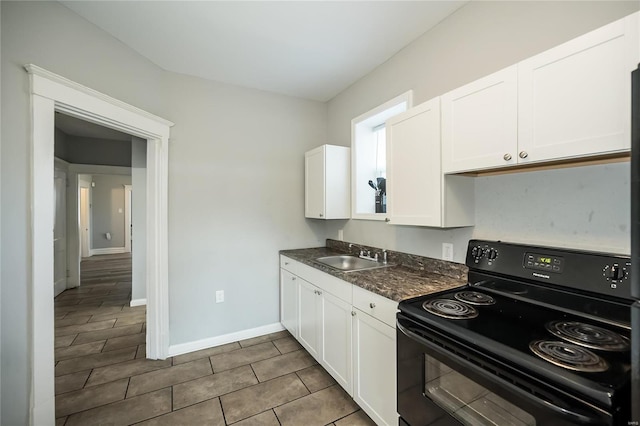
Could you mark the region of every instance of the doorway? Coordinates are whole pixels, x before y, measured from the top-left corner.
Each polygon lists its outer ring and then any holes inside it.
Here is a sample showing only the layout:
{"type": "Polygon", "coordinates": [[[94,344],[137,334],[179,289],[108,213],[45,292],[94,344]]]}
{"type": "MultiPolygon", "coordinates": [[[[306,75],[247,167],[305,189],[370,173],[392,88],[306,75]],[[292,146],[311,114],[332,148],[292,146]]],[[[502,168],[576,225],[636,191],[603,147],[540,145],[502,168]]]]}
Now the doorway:
{"type": "Polygon", "coordinates": [[[81,256],[82,258],[86,258],[90,256],[90,233],[91,225],[90,221],[91,215],[90,208],[90,181],[88,182],[79,176],[80,194],[80,226],[81,256]]]}
{"type": "Polygon", "coordinates": [[[56,111],[145,139],[147,143],[147,204],[150,214],[147,223],[147,315],[147,358],[162,359],[167,357],[169,342],[168,317],[167,182],[168,147],[170,128],[173,123],[33,65],[26,65],[25,69],[30,75],[31,125],[31,201],[30,292],[31,302],[28,314],[31,318],[30,351],[27,355],[30,361],[31,377],[31,401],[30,424],[51,424],[55,416],[53,340],[54,334],[52,323],[53,317],[53,247],[54,190],[54,116],[56,111]]]}
{"type": "Polygon", "coordinates": [[[67,286],[67,252],[66,248],[67,244],[67,228],[66,224],[67,220],[66,209],[67,175],[65,170],[56,164],[54,171],[54,238],[53,244],[54,258],[54,296],[56,296],[65,290],[67,286]]]}

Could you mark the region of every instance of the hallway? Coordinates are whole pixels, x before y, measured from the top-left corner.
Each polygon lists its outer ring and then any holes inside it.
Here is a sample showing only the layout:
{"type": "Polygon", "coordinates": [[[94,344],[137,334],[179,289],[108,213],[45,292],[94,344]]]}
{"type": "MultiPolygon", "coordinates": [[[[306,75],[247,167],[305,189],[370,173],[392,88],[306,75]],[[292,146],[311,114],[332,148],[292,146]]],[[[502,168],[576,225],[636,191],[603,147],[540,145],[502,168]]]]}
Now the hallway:
{"type": "Polygon", "coordinates": [[[273,425],[307,426],[318,425],[354,426],[374,424],[311,356],[285,331],[279,332],[157,361],[145,360],[145,306],[129,308],[131,293],[131,256],[127,254],[93,256],[81,263],[82,287],[64,291],[55,300],[55,359],[56,425],[62,426],[103,424],[124,425],[140,423],[151,425],[273,425]]]}

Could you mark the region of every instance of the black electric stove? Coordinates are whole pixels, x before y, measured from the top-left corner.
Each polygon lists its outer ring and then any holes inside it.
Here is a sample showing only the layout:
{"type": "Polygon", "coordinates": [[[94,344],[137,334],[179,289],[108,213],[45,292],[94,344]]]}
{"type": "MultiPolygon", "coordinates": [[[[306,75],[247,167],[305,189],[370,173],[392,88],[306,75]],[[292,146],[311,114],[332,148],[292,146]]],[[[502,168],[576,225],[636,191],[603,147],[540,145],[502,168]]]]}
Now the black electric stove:
{"type": "Polygon", "coordinates": [[[626,424],[630,421],[630,307],[632,303],[629,286],[630,266],[628,257],[589,252],[495,242],[471,240],[465,262],[470,269],[467,286],[400,302],[398,318],[398,410],[404,422],[410,425],[447,424],[452,421],[467,424],[626,424]],[[522,409],[517,417],[512,414],[522,409]]]}

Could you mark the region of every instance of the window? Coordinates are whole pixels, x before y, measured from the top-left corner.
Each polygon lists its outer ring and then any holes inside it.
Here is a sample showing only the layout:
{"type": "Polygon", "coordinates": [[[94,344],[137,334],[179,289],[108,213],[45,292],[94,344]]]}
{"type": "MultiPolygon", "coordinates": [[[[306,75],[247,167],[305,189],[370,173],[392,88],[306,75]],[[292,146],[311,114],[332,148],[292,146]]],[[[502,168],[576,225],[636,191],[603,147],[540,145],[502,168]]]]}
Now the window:
{"type": "Polygon", "coordinates": [[[384,198],[386,185],[386,133],[385,124],[386,120],[412,107],[412,90],[388,101],[376,108],[352,120],[352,218],[359,219],[384,220],[385,214],[384,198]],[[376,210],[376,201],[379,205],[376,210]]]}

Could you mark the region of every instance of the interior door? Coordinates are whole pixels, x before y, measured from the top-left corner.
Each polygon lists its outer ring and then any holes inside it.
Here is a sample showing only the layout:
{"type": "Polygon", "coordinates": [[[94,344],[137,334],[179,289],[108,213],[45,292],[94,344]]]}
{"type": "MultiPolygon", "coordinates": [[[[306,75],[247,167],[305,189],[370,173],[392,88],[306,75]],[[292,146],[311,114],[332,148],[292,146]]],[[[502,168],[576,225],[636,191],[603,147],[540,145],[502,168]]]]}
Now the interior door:
{"type": "Polygon", "coordinates": [[[67,281],[67,272],[66,233],[66,171],[56,168],[54,171],[54,235],[54,296],[56,296],[66,289],[67,281]]]}
{"type": "Polygon", "coordinates": [[[90,188],[80,186],[80,219],[81,253],[81,257],[89,257],[90,255],[89,243],[90,237],[89,233],[90,221],[90,188]]]}

